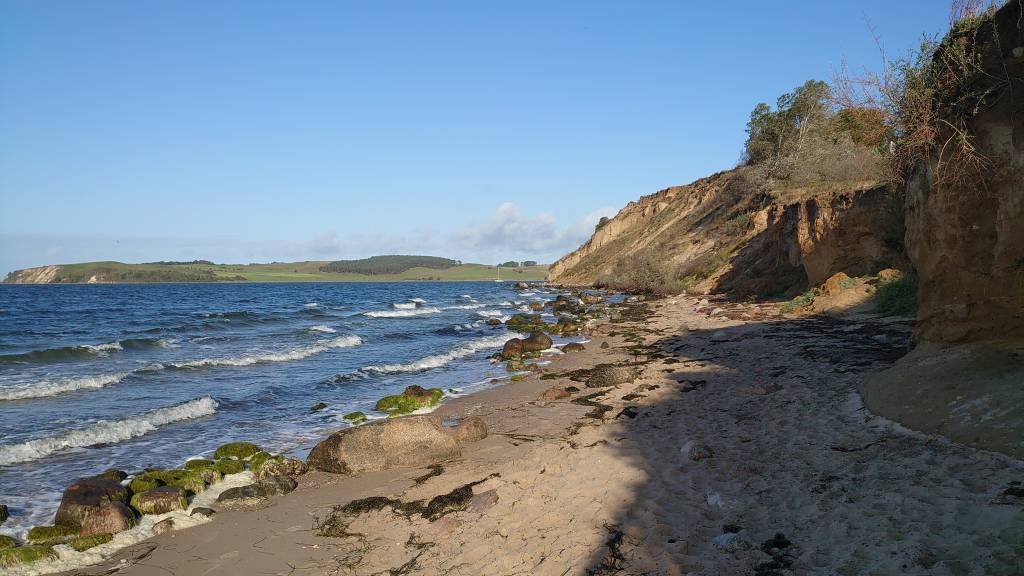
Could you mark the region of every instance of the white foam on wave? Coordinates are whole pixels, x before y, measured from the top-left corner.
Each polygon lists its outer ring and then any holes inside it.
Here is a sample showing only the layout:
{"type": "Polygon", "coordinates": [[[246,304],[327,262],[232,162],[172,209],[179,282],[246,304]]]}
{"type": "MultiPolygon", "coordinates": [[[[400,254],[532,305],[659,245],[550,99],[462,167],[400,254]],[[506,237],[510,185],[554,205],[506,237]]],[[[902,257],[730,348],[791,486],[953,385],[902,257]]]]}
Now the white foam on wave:
{"type": "Polygon", "coordinates": [[[336,333],[336,329],[323,325],[315,325],[306,329],[311,332],[328,333],[336,333]]]}
{"type": "Polygon", "coordinates": [[[497,318],[502,316],[504,314],[500,311],[496,310],[482,310],[477,312],[478,315],[485,318],[497,318]]]}
{"type": "Polygon", "coordinates": [[[446,309],[457,309],[470,310],[482,308],[489,306],[485,303],[473,303],[475,304],[458,305],[454,305],[446,307],[446,309]]]}
{"type": "Polygon", "coordinates": [[[422,304],[426,302],[424,299],[418,298],[412,298],[408,301],[415,303],[422,304]]]}
{"type": "Polygon", "coordinates": [[[484,337],[467,343],[445,353],[425,357],[409,363],[397,364],[373,365],[364,367],[359,370],[364,373],[392,374],[421,371],[442,367],[455,360],[469,356],[481,350],[500,347],[514,336],[503,334],[501,335],[484,337]]]}
{"type": "Polygon", "coordinates": [[[157,409],[124,419],[112,421],[100,420],[87,427],[68,431],[58,435],[36,439],[19,444],[0,446],[0,465],[4,465],[37,460],[64,450],[85,447],[103,443],[117,443],[155,431],[158,427],[175,422],[207,416],[214,414],[218,405],[212,397],[207,396],[173,406],[157,409]]]}
{"type": "Polygon", "coordinates": [[[116,341],[112,342],[93,345],[83,345],[80,347],[95,353],[100,353],[124,350],[120,342],[116,341]]]}
{"type": "Polygon", "coordinates": [[[319,306],[320,305],[316,302],[309,302],[311,303],[306,303],[305,302],[304,307],[309,308],[315,308],[319,306]]]}
{"type": "Polygon", "coordinates": [[[368,317],[381,318],[401,318],[412,317],[430,314],[440,313],[441,309],[434,307],[421,307],[423,308],[410,309],[406,310],[402,309],[397,310],[375,311],[365,312],[364,315],[368,317]]]}
{"type": "Polygon", "coordinates": [[[119,372],[116,373],[48,381],[44,381],[7,388],[0,389],[0,401],[16,400],[47,397],[80,390],[99,389],[112,384],[117,384],[132,372],[119,372]]]}
{"type": "Polygon", "coordinates": [[[415,302],[404,302],[402,303],[392,303],[392,307],[396,309],[407,310],[414,309],[419,305],[415,302]]]}
{"type": "Polygon", "coordinates": [[[338,337],[328,340],[323,340],[309,346],[288,351],[249,355],[238,357],[205,359],[176,363],[169,363],[168,365],[177,368],[194,368],[224,366],[246,366],[261,363],[293,361],[303,359],[326,351],[331,349],[358,346],[364,341],[358,336],[348,335],[338,337]]]}

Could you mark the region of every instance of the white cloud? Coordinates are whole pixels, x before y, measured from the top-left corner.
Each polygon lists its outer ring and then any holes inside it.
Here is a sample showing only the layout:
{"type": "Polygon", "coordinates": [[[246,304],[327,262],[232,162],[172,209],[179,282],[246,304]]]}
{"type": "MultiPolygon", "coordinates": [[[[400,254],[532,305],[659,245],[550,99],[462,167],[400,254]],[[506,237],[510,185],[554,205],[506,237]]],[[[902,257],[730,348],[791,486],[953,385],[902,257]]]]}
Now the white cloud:
{"type": "Polygon", "coordinates": [[[593,233],[594,227],[601,217],[614,215],[615,211],[610,208],[603,208],[592,212],[580,218],[567,227],[560,227],[555,216],[549,212],[525,216],[516,204],[507,202],[499,206],[492,217],[483,222],[466,226],[449,236],[452,250],[463,251],[478,258],[507,257],[552,260],[575,248],[586,240],[593,233]]]}

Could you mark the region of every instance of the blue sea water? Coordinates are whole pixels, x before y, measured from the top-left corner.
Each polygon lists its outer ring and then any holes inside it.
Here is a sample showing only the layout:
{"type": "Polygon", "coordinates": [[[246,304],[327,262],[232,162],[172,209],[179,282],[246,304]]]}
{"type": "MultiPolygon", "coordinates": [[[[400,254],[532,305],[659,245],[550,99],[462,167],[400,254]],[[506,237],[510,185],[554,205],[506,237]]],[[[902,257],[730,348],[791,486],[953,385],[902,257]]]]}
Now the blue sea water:
{"type": "Polygon", "coordinates": [[[0,285],[0,503],[9,505],[13,517],[0,527],[1,532],[19,534],[31,526],[51,523],[63,488],[76,478],[116,468],[132,472],[147,467],[178,467],[186,458],[210,453],[217,445],[236,439],[255,441],[269,450],[303,457],[322,436],[347,425],[340,416],[356,409],[371,413],[375,400],[412,384],[471,392],[507,375],[503,367],[487,360],[513,334],[485,322],[526,310],[528,302],[553,298],[539,288],[516,292],[509,283],[405,283],[183,284],[139,285],[0,285]],[[311,405],[326,402],[329,408],[311,413],[311,405]]]}

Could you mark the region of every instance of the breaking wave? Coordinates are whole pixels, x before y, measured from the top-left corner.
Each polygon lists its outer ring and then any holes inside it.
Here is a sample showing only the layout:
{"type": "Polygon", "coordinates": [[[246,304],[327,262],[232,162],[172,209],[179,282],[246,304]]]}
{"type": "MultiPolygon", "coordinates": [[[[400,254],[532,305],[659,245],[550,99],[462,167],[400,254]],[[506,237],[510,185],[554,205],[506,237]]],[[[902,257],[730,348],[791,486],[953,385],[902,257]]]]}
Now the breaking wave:
{"type": "Polygon", "coordinates": [[[98,344],[89,344],[45,349],[16,354],[0,355],[0,362],[53,362],[80,359],[121,351],[126,348],[135,349],[154,347],[171,347],[175,344],[173,339],[143,338],[134,338],[98,344]]]}
{"type": "Polygon", "coordinates": [[[399,318],[412,317],[430,314],[440,313],[441,309],[434,307],[424,307],[412,309],[402,309],[379,311],[375,311],[365,312],[364,315],[368,317],[381,318],[399,318]]]}
{"type": "Polygon", "coordinates": [[[155,431],[158,427],[175,422],[197,418],[214,414],[218,404],[213,398],[206,396],[177,405],[158,409],[120,420],[111,421],[101,420],[87,427],[68,431],[58,435],[31,440],[20,444],[0,446],[0,465],[6,465],[37,460],[64,450],[125,441],[155,431]]]}
{"type": "Polygon", "coordinates": [[[513,336],[503,334],[495,336],[489,336],[475,340],[444,353],[425,357],[410,363],[398,364],[372,365],[361,368],[360,372],[367,374],[392,374],[421,371],[442,367],[455,360],[469,356],[481,350],[500,347],[513,336]]]}
{"type": "Polygon", "coordinates": [[[336,333],[336,329],[323,325],[316,325],[308,328],[307,327],[307,331],[311,332],[326,333],[336,333]]]}
{"type": "Polygon", "coordinates": [[[167,363],[167,367],[184,369],[223,366],[247,366],[262,363],[291,361],[303,359],[326,351],[331,349],[358,346],[363,342],[359,336],[349,335],[318,342],[307,347],[281,352],[247,355],[238,357],[203,359],[185,362],[167,363]]]}
{"type": "Polygon", "coordinates": [[[130,371],[109,374],[65,379],[54,381],[46,381],[9,388],[0,389],[0,401],[16,400],[48,397],[79,390],[98,389],[118,383],[132,373],[130,371]]]}

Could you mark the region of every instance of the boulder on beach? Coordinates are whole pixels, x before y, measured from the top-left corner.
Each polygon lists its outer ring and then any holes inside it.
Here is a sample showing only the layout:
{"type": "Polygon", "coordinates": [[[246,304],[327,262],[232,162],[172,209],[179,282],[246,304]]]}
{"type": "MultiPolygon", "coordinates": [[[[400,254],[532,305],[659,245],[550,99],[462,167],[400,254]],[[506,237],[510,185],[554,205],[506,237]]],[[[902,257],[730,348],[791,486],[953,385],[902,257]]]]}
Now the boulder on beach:
{"type": "Polygon", "coordinates": [[[70,547],[79,552],[81,552],[109,542],[113,539],[113,535],[109,533],[100,533],[87,536],[82,536],[69,540],[66,544],[70,547]]]}
{"type": "Polygon", "coordinates": [[[488,430],[485,422],[479,417],[474,417],[463,419],[458,425],[445,429],[458,443],[473,442],[481,440],[487,436],[488,430]]]}
{"type": "Polygon", "coordinates": [[[81,527],[83,521],[91,514],[97,511],[104,505],[110,502],[126,502],[128,498],[128,492],[118,481],[105,478],[91,477],[78,479],[65,489],[59,506],[54,518],[54,524],[64,526],[81,527]]]}
{"type": "Polygon", "coordinates": [[[539,352],[547,349],[551,347],[553,343],[552,339],[547,335],[542,332],[536,331],[530,333],[530,336],[522,341],[523,353],[539,352]]]}
{"type": "Polygon", "coordinates": [[[837,272],[828,278],[823,285],[823,290],[826,295],[835,295],[841,293],[852,281],[850,277],[843,272],[837,272]]]}
{"type": "Polygon", "coordinates": [[[569,335],[579,333],[582,328],[582,324],[575,320],[563,317],[558,320],[555,330],[558,334],[569,335]]]}
{"type": "Polygon", "coordinates": [[[120,533],[133,527],[136,523],[135,515],[129,507],[121,502],[112,502],[102,506],[99,510],[88,516],[82,524],[81,536],[90,536],[103,533],[112,534],[120,533]]]}
{"type": "Polygon", "coordinates": [[[586,386],[592,388],[614,386],[632,381],[636,375],[634,370],[629,367],[601,364],[593,368],[586,382],[586,386]]]}
{"type": "Polygon", "coordinates": [[[505,342],[505,343],[500,354],[501,358],[505,360],[513,360],[521,357],[524,351],[523,340],[518,338],[513,338],[505,342]]]}
{"type": "Polygon", "coordinates": [[[529,289],[530,285],[524,282],[519,282],[514,285],[514,289],[518,290],[522,290],[529,289]]]}
{"type": "Polygon", "coordinates": [[[596,294],[582,294],[581,299],[584,303],[588,305],[598,304],[604,301],[604,296],[596,294]]]}
{"type": "Polygon", "coordinates": [[[27,534],[27,540],[30,545],[51,545],[63,543],[72,538],[79,536],[79,529],[75,527],[55,525],[53,526],[37,526],[30,529],[27,534]]]}
{"type": "Polygon", "coordinates": [[[307,467],[305,463],[300,460],[292,458],[284,458],[280,460],[270,460],[266,462],[255,471],[256,478],[261,480],[270,477],[275,477],[279,476],[292,477],[299,476],[307,472],[307,467]]]}
{"type": "Polygon", "coordinates": [[[500,326],[502,323],[500,319],[494,318],[489,318],[486,322],[487,325],[492,326],[500,326]]]}
{"type": "Polygon", "coordinates": [[[185,510],[188,506],[186,492],[183,488],[176,486],[161,486],[142,493],[133,495],[131,499],[131,506],[142,514],[161,514],[177,510],[185,510]]]}
{"type": "Polygon", "coordinates": [[[228,489],[218,496],[217,502],[222,505],[233,506],[247,506],[259,504],[273,496],[287,494],[294,490],[297,486],[297,481],[287,476],[268,476],[252,484],[228,489]]]}
{"type": "Polygon", "coordinates": [[[9,511],[7,506],[3,504],[0,504],[0,525],[9,518],[9,511]]]}
{"type": "Polygon", "coordinates": [[[515,314],[510,319],[505,322],[506,326],[511,330],[522,332],[528,332],[543,327],[545,323],[539,314],[515,314]]]}
{"type": "Polygon", "coordinates": [[[585,350],[584,344],[572,342],[574,343],[569,343],[562,346],[561,350],[566,353],[577,352],[581,352],[585,350]]]}
{"type": "Polygon", "coordinates": [[[173,531],[175,527],[174,518],[166,518],[158,522],[153,525],[151,530],[154,535],[159,535],[173,531]]]}
{"type": "Polygon", "coordinates": [[[312,469],[341,474],[351,474],[402,467],[422,467],[459,457],[461,453],[457,441],[443,429],[440,418],[428,415],[383,420],[342,430],[333,434],[315,446],[307,459],[307,465],[312,469]]]}
{"type": "Polygon", "coordinates": [[[11,548],[17,546],[17,541],[12,537],[4,534],[0,534],[0,550],[11,548]]]}
{"type": "Polygon", "coordinates": [[[375,406],[376,410],[388,413],[389,416],[407,414],[423,408],[432,407],[439,404],[444,395],[443,390],[436,388],[426,389],[417,385],[410,385],[399,395],[390,395],[380,399],[375,406]]]}
{"type": "Polygon", "coordinates": [[[355,411],[346,414],[341,418],[353,424],[359,424],[367,420],[366,414],[361,411],[355,411]]]}

